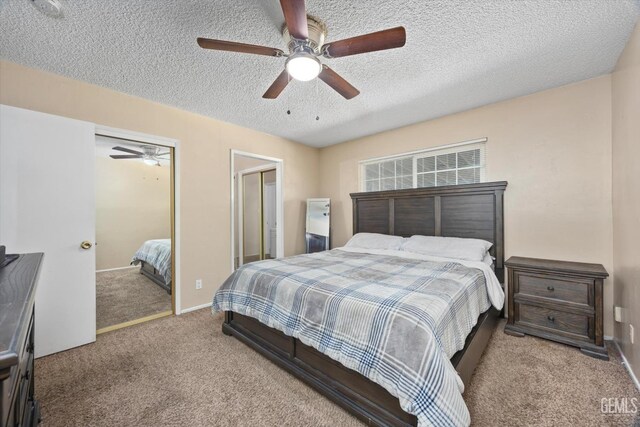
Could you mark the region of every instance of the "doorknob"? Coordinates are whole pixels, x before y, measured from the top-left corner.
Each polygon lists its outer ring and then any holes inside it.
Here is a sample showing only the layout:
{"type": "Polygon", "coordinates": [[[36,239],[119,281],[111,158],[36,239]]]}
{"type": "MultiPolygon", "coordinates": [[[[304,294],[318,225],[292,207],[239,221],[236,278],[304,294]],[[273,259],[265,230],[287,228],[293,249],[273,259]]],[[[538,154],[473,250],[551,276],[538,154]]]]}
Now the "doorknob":
{"type": "Polygon", "coordinates": [[[82,242],[80,246],[81,248],[87,250],[91,248],[92,247],[92,243],[86,240],[82,242]]]}

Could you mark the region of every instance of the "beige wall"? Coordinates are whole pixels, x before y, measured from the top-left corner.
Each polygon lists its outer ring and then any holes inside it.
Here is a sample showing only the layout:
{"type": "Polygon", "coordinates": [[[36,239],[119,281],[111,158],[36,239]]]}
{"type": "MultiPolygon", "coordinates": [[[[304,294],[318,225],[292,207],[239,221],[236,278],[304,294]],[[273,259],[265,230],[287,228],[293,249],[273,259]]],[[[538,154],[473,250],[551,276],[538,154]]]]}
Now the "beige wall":
{"type": "MultiPolygon", "coordinates": [[[[350,192],[358,191],[358,161],[366,159],[486,137],[486,173],[488,181],[505,180],[509,182],[505,195],[505,244],[507,257],[513,255],[602,263],[612,274],[611,151],[611,77],[607,75],[602,77],[558,88],[374,135],[323,149],[320,156],[321,194],[332,199],[332,242],[334,247],[344,244],[352,233],[350,192]]],[[[612,279],[605,282],[605,335],[613,335],[612,315],[613,287],[612,279]]]]}
{"type": "Polygon", "coordinates": [[[285,254],[289,255],[304,252],[304,211],[301,207],[307,198],[317,195],[319,151],[290,141],[104,88],[22,66],[5,61],[0,61],[0,103],[92,122],[103,125],[176,139],[180,141],[181,183],[181,286],[181,308],[187,308],[211,302],[213,294],[230,273],[230,172],[229,151],[233,148],[284,160],[285,254]],[[195,279],[203,279],[203,289],[195,290],[195,279]]]}
{"type": "Polygon", "coordinates": [[[614,303],[624,308],[623,323],[615,323],[615,337],[636,374],[640,374],[640,162],[640,23],[636,28],[612,75],[613,161],[613,246],[615,281],[615,290],[614,303]],[[633,324],[636,329],[634,345],[630,344],[629,331],[629,324],[633,324]]]}
{"type": "Polygon", "coordinates": [[[145,240],[171,238],[170,199],[170,166],[149,166],[139,161],[114,160],[107,157],[96,157],[96,243],[96,270],[124,267],[129,265],[134,254],[145,240]]]}

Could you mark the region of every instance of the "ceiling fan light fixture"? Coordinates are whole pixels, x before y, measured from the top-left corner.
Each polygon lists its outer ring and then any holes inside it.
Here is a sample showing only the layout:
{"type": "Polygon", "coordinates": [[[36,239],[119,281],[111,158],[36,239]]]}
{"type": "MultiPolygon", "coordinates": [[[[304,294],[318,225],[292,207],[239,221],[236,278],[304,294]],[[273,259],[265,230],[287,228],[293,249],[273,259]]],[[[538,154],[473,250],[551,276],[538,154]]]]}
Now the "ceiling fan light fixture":
{"type": "Polygon", "coordinates": [[[32,5],[42,13],[48,16],[52,17],[57,18],[62,16],[62,9],[60,4],[58,0],[28,0],[32,5]]]}
{"type": "Polygon", "coordinates": [[[321,71],[322,67],[321,63],[314,55],[304,52],[300,52],[289,57],[286,62],[285,67],[290,76],[295,79],[301,81],[310,81],[317,77],[321,71]]]}
{"type": "Polygon", "coordinates": [[[146,164],[150,166],[154,166],[155,165],[159,162],[158,161],[152,158],[144,158],[143,161],[146,164]]]}

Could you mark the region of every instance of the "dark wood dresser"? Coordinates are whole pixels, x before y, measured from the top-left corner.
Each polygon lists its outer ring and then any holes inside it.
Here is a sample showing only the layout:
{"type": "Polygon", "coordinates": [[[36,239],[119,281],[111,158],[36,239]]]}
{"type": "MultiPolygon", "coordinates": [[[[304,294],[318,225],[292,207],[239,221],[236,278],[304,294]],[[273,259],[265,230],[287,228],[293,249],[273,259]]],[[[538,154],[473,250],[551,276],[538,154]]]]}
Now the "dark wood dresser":
{"type": "Polygon", "coordinates": [[[40,418],[39,407],[34,397],[34,302],[37,277],[43,254],[25,254],[5,267],[0,269],[0,427],[25,427],[38,425],[40,418]]]}
{"type": "Polygon", "coordinates": [[[587,355],[608,360],[608,354],[603,336],[603,280],[609,276],[603,265],[519,257],[512,257],[504,263],[508,270],[508,321],[505,327],[505,333],[517,336],[531,335],[578,347],[587,355]]]}

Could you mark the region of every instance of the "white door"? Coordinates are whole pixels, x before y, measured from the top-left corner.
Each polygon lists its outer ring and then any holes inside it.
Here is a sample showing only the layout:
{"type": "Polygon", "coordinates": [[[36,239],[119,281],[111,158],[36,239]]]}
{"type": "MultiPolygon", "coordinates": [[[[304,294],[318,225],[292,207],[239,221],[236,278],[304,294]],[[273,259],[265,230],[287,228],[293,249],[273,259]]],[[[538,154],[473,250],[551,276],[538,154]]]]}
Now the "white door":
{"type": "Polygon", "coordinates": [[[2,105],[0,109],[0,242],[7,247],[7,253],[44,252],[44,258],[39,277],[35,303],[35,344],[36,358],[95,341],[95,248],[81,249],[81,242],[88,241],[93,245],[95,234],[95,187],[94,183],[95,147],[95,126],[89,123],[2,105]]]}

